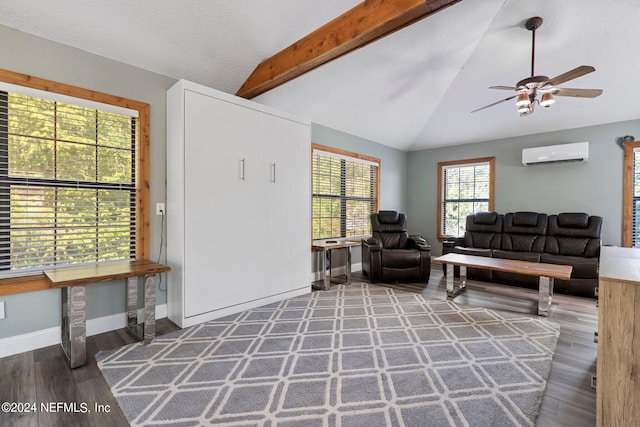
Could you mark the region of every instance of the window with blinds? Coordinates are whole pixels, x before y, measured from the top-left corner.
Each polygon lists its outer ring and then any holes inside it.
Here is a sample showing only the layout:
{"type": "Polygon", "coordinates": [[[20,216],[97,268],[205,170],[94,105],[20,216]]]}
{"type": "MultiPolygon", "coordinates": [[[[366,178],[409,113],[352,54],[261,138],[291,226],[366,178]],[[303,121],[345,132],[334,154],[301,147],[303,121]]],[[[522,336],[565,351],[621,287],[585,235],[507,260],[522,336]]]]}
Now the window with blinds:
{"type": "Polygon", "coordinates": [[[0,277],[15,276],[59,266],[134,259],[136,252],[136,116],[118,112],[106,111],[86,105],[87,101],[78,99],[78,104],[0,90],[0,277]]]}
{"type": "Polygon", "coordinates": [[[439,163],[439,238],[458,237],[464,235],[467,216],[482,211],[493,211],[493,180],[494,158],[483,158],[460,161],[439,163]]]}
{"type": "Polygon", "coordinates": [[[344,238],[371,235],[369,215],[378,210],[379,192],[378,188],[380,160],[378,159],[314,144],[312,157],[312,239],[344,238]]]}

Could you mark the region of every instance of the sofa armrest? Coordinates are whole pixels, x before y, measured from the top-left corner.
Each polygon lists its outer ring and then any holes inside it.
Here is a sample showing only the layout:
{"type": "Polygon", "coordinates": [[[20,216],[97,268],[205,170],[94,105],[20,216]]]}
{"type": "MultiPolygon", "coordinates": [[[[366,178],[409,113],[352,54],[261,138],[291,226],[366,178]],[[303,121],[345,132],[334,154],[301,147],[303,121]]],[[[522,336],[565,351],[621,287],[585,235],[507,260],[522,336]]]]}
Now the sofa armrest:
{"type": "Polygon", "coordinates": [[[382,248],[381,242],[376,238],[372,237],[366,239],[362,239],[362,247],[367,249],[369,251],[373,252],[380,251],[382,248]]]}
{"type": "Polygon", "coordinates": [[[375,282],[380,281],[382,276],[382,246],[378,239],[375,238],[361,239],[362,263],[362,270],[364,274],[368,276],[370,281],[375,282]]]}
{"type": "Polygon", "coordinates": [[[408,247],[418,249],[421,251],[430,251],[431,247],[422,236],[416,235],[411,235],[408,239],[408,247]]]}

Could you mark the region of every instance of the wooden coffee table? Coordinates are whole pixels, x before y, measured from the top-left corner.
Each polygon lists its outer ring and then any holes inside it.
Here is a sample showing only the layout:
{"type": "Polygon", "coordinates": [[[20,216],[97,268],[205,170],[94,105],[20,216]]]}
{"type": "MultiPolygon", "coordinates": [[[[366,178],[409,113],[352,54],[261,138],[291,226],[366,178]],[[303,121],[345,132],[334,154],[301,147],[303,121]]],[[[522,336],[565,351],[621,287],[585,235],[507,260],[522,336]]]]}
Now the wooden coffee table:
{"type": "Polygon", "coordinates": [[[446,264],[446,272],[447,294],[448,298],[454,298],[466,289],[466,271],[467,267],[522,274],[539,277],[538,316],[548,316],[552,300],[554,279],[569,280],[571,276],[572,266],[566,265],[541,263],[477,256],[450,253],[433,259],[434,263],[446,264]],[[457,283],[454,279],[454,266],[460,266],[460,279],[457,283]]]}

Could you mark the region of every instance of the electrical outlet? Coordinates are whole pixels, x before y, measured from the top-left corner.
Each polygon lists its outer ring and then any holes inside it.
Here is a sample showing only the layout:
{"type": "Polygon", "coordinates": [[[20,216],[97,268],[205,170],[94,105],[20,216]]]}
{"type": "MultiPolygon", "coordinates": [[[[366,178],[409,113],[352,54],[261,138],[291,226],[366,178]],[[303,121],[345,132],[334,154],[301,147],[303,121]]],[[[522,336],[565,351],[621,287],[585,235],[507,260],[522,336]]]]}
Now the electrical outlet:
{"type": "Polygon", "coordinates": [[[166,214],[165,208],[165,204],[163,203],[156,203],[156,215],[160,215],[159,216],[166,214]]]}
{"type": "Polygon", "coordinates": [[[0,301],[0,319],[5,319],[5,303],[4,301],[0,301]]]}

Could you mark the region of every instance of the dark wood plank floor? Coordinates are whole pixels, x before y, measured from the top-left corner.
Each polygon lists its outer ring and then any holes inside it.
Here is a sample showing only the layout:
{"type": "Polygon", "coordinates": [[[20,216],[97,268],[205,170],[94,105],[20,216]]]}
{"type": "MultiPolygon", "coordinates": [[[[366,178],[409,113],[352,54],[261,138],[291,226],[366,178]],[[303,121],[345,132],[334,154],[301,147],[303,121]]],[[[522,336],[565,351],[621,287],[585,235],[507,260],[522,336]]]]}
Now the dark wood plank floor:
{"type": "MultiPolygon", "coordinates": [[[[124,329],[87,337],[87,365],[70,370],[58,345],[14,355],[0,359],[0,402],[30,402],[38,405],[37,412],[18,414],[0,412],[0,426],[104,426],[115,427],[128,425],[98,368],[95,359],[96,352],[115,348],[136,342],[124,329]],[[43,412],[40,406],[43,402],[59,412],[43,412]],[[95,404],[108,408],[110,412],[96,412],[95,404]],[[82,404],[86,404],[90,413],[85,413],[82,404]],[[75,401],[76,407],[70,407],[75,401]],[[74,409],[79,412],[69,412],[74,409]]],[[[597,346],[593,341],[594,332],[597,328],[597,311],[594,300],[555,294],[550,319],[561,325],[561,331],[537,426],[578,426],[583,427],[595,425],[595,391],[590,388],[591,375],[595,372],[597,346]]],[[[537,291],[520,288],[471,281],[466,292],[455,299],[458,303],[533,314],[537,311],[537,291]]],[[[427,288],[413,285],[384,285],[419,292],[427,297],[443,298],[446,293],[446,287],[440,266],[435,266],[427,288]]],[[[159,335],[179,329],[167,319],[160,319],[157,323],[157,331],[159,335]]],[[[354,272],[354,279],[363,278],[360,274],[354,272]]]]}

